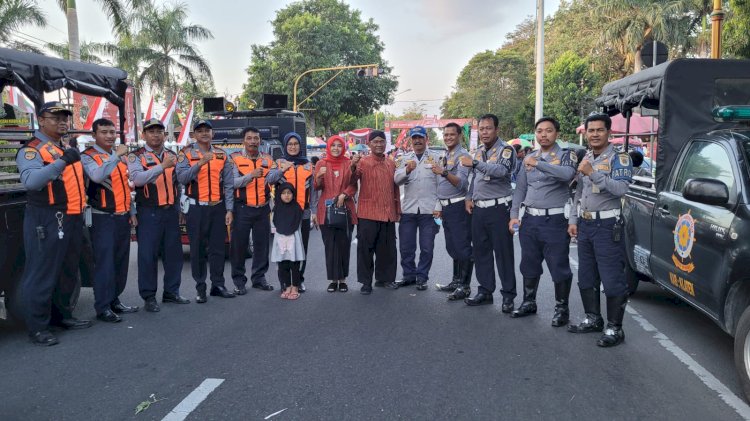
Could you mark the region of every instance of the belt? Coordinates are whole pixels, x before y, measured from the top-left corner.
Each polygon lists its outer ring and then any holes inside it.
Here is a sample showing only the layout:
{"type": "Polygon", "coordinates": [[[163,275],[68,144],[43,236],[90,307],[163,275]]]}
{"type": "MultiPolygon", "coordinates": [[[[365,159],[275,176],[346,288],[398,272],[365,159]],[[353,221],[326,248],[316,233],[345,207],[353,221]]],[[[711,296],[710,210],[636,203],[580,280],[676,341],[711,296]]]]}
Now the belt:
{"type": "Polygon", "coordinates": [[[593,211],[579,211],[579,217],[585,219],[585,220],[604,219],[619,217],[621,213],[620,209],[611,209],[613,210],[593,211]]]}
{"type": "Polygon", "coordinates": [[[492,207],[498,205],[506,205],[512,201],[512,196],[511,195],[496,199],[478,200],[474,201],[475,205],[481,208],[487,208],[492,207]]]}
{"type": "Polygon", "coordinates": [[[456,203],[465,201],[465,197],[457,197],[459,198],[444,199],[440,199],[439,201],[442,207],[443,206],[448,206],[448,205],[456,203]]]}
{"type": "Polygon", "coordinates": [[[191,205],[195,205],[197,203],[198,205],[205,206],[214,206],[222,203],[222,200],[214,201],[197,201],[193,198],[189,198],[188,201],[191,205]]]}
{"type": "Polygon", "coordinates": [[[92,207],[91,210],[92,214],[96,214],[111,215],[119,216],[128,215],[129,213],[128,211],[122,212],[108,212],[97,209],[92,207]]]}
{"type": "Polygon", "coordinates": [[[535,216],[550,216],[555,215],[562,214],[566,211],[564,207],[556,208],[544,209],[528,207],[525,207],[525,212],[530,215],[535,216]]]}
{"type": "Polygon", "coordinates": [[[262,207],[268,206],[269,202],[266,202],[262,204],[258,205],[252,205],[245,203],[243,203],[239,202],[238,204],[242,206],[244,206],[252,208],[264,208],[262,207]]]}

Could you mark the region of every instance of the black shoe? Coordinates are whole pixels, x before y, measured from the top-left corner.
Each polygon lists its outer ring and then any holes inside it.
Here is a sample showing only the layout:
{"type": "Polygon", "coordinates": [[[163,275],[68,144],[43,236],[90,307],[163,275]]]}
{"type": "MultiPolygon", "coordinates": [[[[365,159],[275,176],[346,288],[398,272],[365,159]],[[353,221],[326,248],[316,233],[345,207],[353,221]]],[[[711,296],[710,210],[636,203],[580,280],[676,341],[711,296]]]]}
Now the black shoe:
{"type": "MultiPolygon", "coordinates": [[[[523,301],[519,308],[511,313],[511,318],[518,318],[528,316],[537,313],[537,307],[536,302],[528,301],[523,301]]],[[[505,308],[505,302],[503,305],[503,312],[505,308]]],[[[512,310],[513,303],[510,303],[512,310]]]]}
{"type": "Polygon", "coordinates": [[[360,290],[360,294],[365,295],[370,295],[372,292],[372,286],[363,284],[360,290]]]}
{"type": "Polygon", "coordinates": [[[225,286],[221,285],[223,286],[212,286],[210,293],[211,296],[218,296],[224,298],[234,298],[235,294],[231,292],[228,291],[225,286]]]}
{"type": "Polygon", "coordinates": [[[68,318],[50,323],[56,326],[69,330],[83,329],[91,327],[91,322],[88,320],[82,320],[74,318],[68,318]]]}
{"type": "Polygon", "coordinates": [[[382,285],[387,289],[392,289],[394,290],[399,288],[400,286],[401,285],[396,282],[386,282],[382,285]]]}
{"type": "Polygon", "coordinates": [[[477,306],[482,305],[493,304],[493,297],[491,293],[478,292],[477,294],[472,297],[464,299],[464,302],[469,306],[477,306]]]}
{"type": "Polygon", "coordinates": [[[245,295],[247,294],[247,290],[245,286],[243,286],[245,285],[237,287],[237,285],[234,290],[235,295],[242,296],[240,295],[245,295]]]}
{"type": "Polygon", "coordinates": [[[164,293],[162,298],[162,302],[165,303],[188,304],[190,303],[190,300],[183,297],[177,294],[171,293],[164,293]]]}
{"type": "Polygon", "coordinates": [[[144,309],[148,312],[159,312],[160,308],[157,302],[155,297],[150,297],[145,300],[144,309]]]}
{"type": "MultiPolygon", "coordinates": [[[[397,289],[399,287],[405,287],[411,285],[416,284],[416,280],[414,279],[403,279],[393,283],[397,285],[397,289]]],[[[388,288],[388,283],[385,283],[384,286],[388,288]]]]}
{"type": "Polygon", "coordinates": [[[298,288],[298,292],[301,293],[305,293],[306,291],[306,289],[304,284],[305,283],[301,282],[298,288]]]}
{"type": "Polygon", "coordinates": [[[337,291],[339,287],[339,283],[337,282],[330,282],[327,288],[327,292],[332,293],[337,291]]]}
{"type": "Polygon", "coordinates": [[[452,292],[454,291],[461,286],[461,282],[457,280],[454,280],[447,284],[435,284],[436,289],[443,292],[452,292]]]}
{"type": "Polygon", "coordinates": [[[503,298],[503,302],[502,304],[501,311],[504,313],[512,313],[514,309],[514,303],[513,299],[503,298]]]}
{"type": "Polygon", "coordinates": [[[127,306],[119,302],[110,306],[112,311],[115,313],[134,313],[139,311],[139,307],[137,306],[127,306]]]}
{"type": "Polygon", "coordinates": [[[206,291],[198,291],[196,299],[196,303],[201,303],[199,304],[206,303],[207,301],[206,291]]]}
{"type": "Polygon", "coordinates": [[[607,314],[608,322],[603,334],[597,342],[597,345],[601,347],[610,347],[618,345],[623,342],[625,337],[622,328],[622,323],[627,302],[628,296],[624,294],[623,296],[609,297],[606,298],[607,304],[607,314]]]}
{"type": "Polygon", "coordinates": [[[416,289],[420,291],[424,291],[427,290],[427,281],[423,280],[420,280],[416,281],[416,289]]]}
{"type": "Polygon", "coordinates": [[[346,282],[339,282],[338,287],[339,292],[348,292],[348,286],[346,282]]]}
{"type": "Polygon", "coordinates": [[[274,290],[274,287],[271,285],[265,282],[261,283],[254,284],[253,283],[252,288],[259,289],[265,291],[270,291],[274,290]]]}
{"type": "Polygon", "coordinates": [[[385,287],[385,283],[382,281],[377,281],[377,279],[374,283],[375,288],[376,287],[381,288],[385,287]]]}
{"type": "Polygon", "coordinates": [[[463,300],[470,296],[471,289],[467,286],[460,286],[453,291],[453,292],[448,295],[448,301],[456,301],[463,300]]]}
{"type": "Polygon", "coordinates": [[[621,326],[616,326],[608,323],[607,327],[601,337],[597,340],[597,345],[601,347],[611,347],[616,346],[623,342],[624,342],[625,336],[621,326]]]}
{"type": "MultiPolygon", "coordinates": [[[[538,285],[540,278],[538,277],[523,277],[524,295],[523,300],[518,310],[512,312],[511,317],[516,318],[536,314],[537,310],[536,300],[536,296],[538,285]]],[[[503,309],[505,311],[505,299],[503,309]]]]}
{"type": "Polygon", "coordinates": [[[551,324],[554,327],[560,327],[569,323],[569,296],[572,280],[571,278],[557,283],[555,283],[555,294],[556,304],[553,317],[551,324]]]}
{"type": "Polygon", "coordinates": [[[567,329],[571,333],[581,333],[602,332],[604,328],[604,323],[601,315],[597,314],[590,313],[586,313],[586,317],[577,325],[569,325],[567,329]]]}
{"type": "Polygon", "coordinates": [[[30,340],[33,344],[41,346],[50,346],[57,345],[59,342],[55,336],[51,332],[47,330],[40,331],[34,332],[30,334],[30,340]]]}
{"type": "Polygon", "coordinates": [[[101,321],[110,323],[114,323],[121,322],[122,320],[117,314],[110,309],[106,309],[105,311],[96,315],[96,318],[101,321]]]}

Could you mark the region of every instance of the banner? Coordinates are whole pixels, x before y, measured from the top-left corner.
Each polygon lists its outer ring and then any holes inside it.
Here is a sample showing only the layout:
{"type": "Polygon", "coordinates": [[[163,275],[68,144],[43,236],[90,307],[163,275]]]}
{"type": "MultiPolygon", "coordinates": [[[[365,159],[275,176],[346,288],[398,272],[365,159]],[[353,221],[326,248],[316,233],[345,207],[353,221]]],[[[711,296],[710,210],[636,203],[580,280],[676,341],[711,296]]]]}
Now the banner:
{"type": "Polygon", "coordinates": [[[91,130],[91,123],[98,118],[105,118],[110,120],[115,123],[116,130],[124,132],[127,141],[133,140],[135,136],[135,114],[133,104],[133,95],[132,88],[128,88],[125,97],[125,127],[121,129],[120,124],[119,108],[110,102],[103,98],[73,92],[73,107],[72,128],[75,130],[91,130]]]}

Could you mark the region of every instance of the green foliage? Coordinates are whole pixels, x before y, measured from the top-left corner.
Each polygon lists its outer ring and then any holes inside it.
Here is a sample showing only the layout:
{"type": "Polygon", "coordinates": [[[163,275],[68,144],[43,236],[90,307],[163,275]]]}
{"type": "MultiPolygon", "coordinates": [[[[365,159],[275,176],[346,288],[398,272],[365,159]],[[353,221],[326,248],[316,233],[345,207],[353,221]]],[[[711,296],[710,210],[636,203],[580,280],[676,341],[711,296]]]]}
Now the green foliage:
{"type": "Polygon", "coordinates": [[[180,95],[180,101],[183,105],[183,109],[187,114],[191,101],[194,101],[194,111],[195,119],[208,118],[209,116],[203,112],[203,103],[202,99],[208,97],[213,97],[218,96],[212,79],[203,75],[198,75],[195,84],[188,81],[184,81],[179,85],[180,95]]]}
{"type": "MultiPolygon", "coordinates": [[[[96,43],[86,42],[84,41],[80,46],[80,54],[79,61],[98,64],[103,62],[103,60],[97,53],[99,50],[100,45],[96,43]]],[[[46,48],[58,57],[65,59],[70,59],[69,47],[67,41],[63,41],[61,44],[49,43],[46,44],[46,48]]]]}
{"type": "Polygon", "coordinates": [[[30,42],[16,39],[12,37],[19,30],[27,26],[33,26],[46,27],[47,21],[44,13],[34,0],[0,0],[0,45],[9,48],[21,50],[39,52],[39,48],[30,42]]]}
{"type": "Polygon", "coordinates": [[[377,64],[385,73],[376,78],[357,78],[354,70],[346,70],[306,102],[301,102],[334,75],[336,71],[318,72],[307,75],[300,79],[297,95],[300,109],[312,109],[308,116],[314,119],[328,131],[336,124],[343,127],[347,117],[336,117],[343,113],[355,116],[365,115],[388,103],[397,86],[396,78],[391,73],[391,69],[382,58],[384,46],[377,33],[378,27],[371,19],[364,21],[360,12],[337,0],[310,0],[293,3],[278,11],[273,23],[274,40],[268,45],[253,45],[250,65],[247,69],[248,77],[240,102],[241,107],[251,98],[260,104],[262,93],[277,93],[289,95],[290,105],[293,100],[293,88],[295,79],[304,72],[311,69],[364,64],[377,64]]]}
{"type": "Polygon", "coordinates": [[[729,0],[729,11],[728,18],[725,22],[724,31],[724,44],[726,55],[739,58],[750,58],[750,38],[747,34],[750,27],[750,0],[729,0]]]}
{"type": "Polygon", "coordinates": [[[591,66],[587,59],[580,57],[572,51],[564,52],[545,72],[545,114],[553,116],[560,122],[563,139],[570,139],[575,137],[575,129],[594,106],[593,101],[597,94],[596,88],[598,77],[590,71],[591,66]]]}

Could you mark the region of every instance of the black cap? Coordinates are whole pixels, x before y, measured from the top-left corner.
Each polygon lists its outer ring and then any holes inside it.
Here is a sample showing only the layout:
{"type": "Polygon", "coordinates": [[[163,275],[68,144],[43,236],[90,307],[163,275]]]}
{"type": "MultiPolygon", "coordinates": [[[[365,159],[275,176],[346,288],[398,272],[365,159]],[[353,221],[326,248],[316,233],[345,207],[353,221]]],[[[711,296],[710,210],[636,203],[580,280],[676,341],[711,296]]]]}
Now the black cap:
{"type": "Polygon", "coordinates": [[[209,128],[210,129],[212,129],[212,125],[210,122],[210,121],[203,119],[199,120],[193,125],[193,130],[195,130],[200,127],[203,126],[205,126],[209,128]]]}
{"type": "Polygon", "coordinates": [[[44,104],[39,111],[39,116],[45,112],[54,114],[55,113],[64,113],[70,116],[74,114],[61,103],[56,101],[51,101],[53,102],[48,102],[44,104]]]}
{"type": "Polygon", "coordinates": [[[164,129],[166,128],[163,122],[160,120],[156,118],[152,118],[143,122],[143,130],[146,130],[152,127],[158,126],[164,129]]]}

